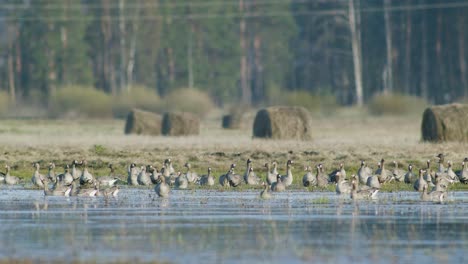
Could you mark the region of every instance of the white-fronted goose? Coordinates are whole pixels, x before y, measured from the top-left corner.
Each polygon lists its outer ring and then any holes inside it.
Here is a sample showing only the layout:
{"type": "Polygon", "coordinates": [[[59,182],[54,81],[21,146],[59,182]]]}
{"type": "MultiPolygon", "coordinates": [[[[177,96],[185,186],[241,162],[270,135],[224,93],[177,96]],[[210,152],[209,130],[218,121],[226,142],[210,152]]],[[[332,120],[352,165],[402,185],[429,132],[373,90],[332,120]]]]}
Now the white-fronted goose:
{"type": "Polygon", "coordinates": [[[286,190],[286,186],[285,185],[282,181],[281,179],[281,175],[279,174],[277,174],[277,181],[272,184],[271,186],[271,190],[275,192],[281,192],[286,190]]]}
{"type": "Polygon", "coordinates": [[[366,185],[369,177],[372,176],[372,169],[366,166],[365,162],[363,161],[361,161],[361,165],[357,173],[359,180],[360,183],[366,185]]]}
{"type": "Polygon", "coordinates": [[[277,167],[278,165],[277,161],[273,161],[272,164],[271,173],[276,176],[278,173],[277,167]]]}
{"type": "Polygon", "coordinates": [[[186,174],[182,174],[181,172],[178,172],[177,175],[175,182],[175,186],[179,189],[187,189],[188,187],[188,182],[189,184],[186,174]]]}
{"type": "Polygon", "coordinates": [[[379,175],[373,175],[369,177],[368,177],[366,185],[372,188],[380,189],[381,185],[380,181],[379,180],[379,175]]]}
{"type": "Polygon", "coordinates": [[[132,185],[134,186],[138,185],[138,175],[140,172],[135,163],[131,163],[128,169],[128,173],[127,182],[128,185],[132,185]]]}
{"type": "Polygon", "coordinates": [[[316,178],[317,186],[321,188],[324,188],[328,186],[328,177],[323,171],[323,166],[322,164],[318,164],[316,167],[316,178]]]}
{"type": "Polygon", "coordinates": [[[438,202],[442,203],[446,200],[447,194],[446,192],[442,191],[433,191],[429,193],[427,193],[427,186],[426,184],[423,188],[421,195],[421,200],[426,201],[438,202]]]}
{"type": "Polygon", "coordinates": [[[113,166],[113,164],[109,164],[108,167],[110,170],[110,171],[108,176],[102,176],[98,178],[98,180],[100,187],[106,188],[109,187],[113,187],[116,182],[120,180],[120,178],[116,177],[115,172],[113,166]]]}
{"type": "Polygon", "coordinates": [[[52,162],[50,163],[49,164],[47,177],[48,181],[56,182],[55,181],[57,180],[55,172],[55,164],[52,162]]]}
{"type": "Polygon", "coordinates": [[[73,160],[71,166],[72,166],[72,170],[71,173],[73,177],[74,180],[76,180],[80,178],[82,173],[82,171],[76,168],[77,165],[81,165],[77,160],[73,160]]]}
{"type": "Polygon", "coordinates": [[[271,197],[271,195],[269,191],[270,187],[269,185],[265,184],[265,182],[262,182],[262,186],[265,188],[261,191],[260,196],[260,198],[265,199],[270,199],[271,197]]]}
{"type": "Polygon", "coordinates": [[[399,169],[397,161],[393,161],[394,167],[393,171],[392,169],[392,174],[394,179],[399,182],[403,182],[404,181],[406,172],[403,170],[399,169]]]}
{"type": "Polygon", "coordinates": [[[234,170],[235,165],[234,167],[232,167],[230,171],[227,175],[227,179],[231,187],[236,187],[240,185],[243,181],[243,177],[240,175],[235,173],[234,170]]]}
{"type": "Polygon", "coordinates": [[[165,198],[169,196],[170,189],[169,185],[165,182],[165,178],[162,174],[159,178],[159,182],[160,181],[155,187],[155,189],[154,189],[158,196],[161,197],[165,198]]]}
{"type": "Polygon", "coordinates": [[[459,176],[460,182],[467,184],[468,182],[468,158],[464,158],[464,161],[462,163],[462,169],[459,176]]]}
{"type": "Polygon", "coordinates": [[[378,176],[380,184],[381,183],[385,183],[390,181],[393,179],[393,175],[391,171],[387,170],[385,167],[385,160],[383,159],[381,159],[380,163],[380,167],[377,171],[376,174],[378,176]],[[380,169],[380,172],[379,170],[380,169]]]}
{"type": "Polygon", "coordinates": [[[358,190],[357,187],[356,180],[353,180],[352,183],[352,187],[350,196],[352,200],[367,199],[376,199],[379,189],[375,188],[368,189],[364,190],[358,190]]]}
{"type": "Polygon", "coordinates": [[[292,160],[288,160],[286,164],[286,174],[281,176],[281,179],[284,185],[287,187],[291,185],[293,181],[292,166],[293,162],[292,160]]]}
{"type": "Polygon", "coordinates": [[[430,166],[431,162],[430,160],[427,160],[427,166],[423,176],[424,180],[425,180],[429,187],[433,187],[435,186],[433,182],[433,178],[435,178],[435,172],[431,170],[430,166]]]}
{"type": "Polygon", "coordinates": [[[311,173],[311,168],[310,166],[306,166],[305,170],[306,172],[304,175],[302,180],[303,184],[304,187],[315,186],[317,185],[317,180],[316,175],[313,175],[312,171],[311,173]]]}
{"type": "Polygon", "coordinates": [[[164,163],[166,169],[168,174],[170,175],[172,174],[176,175],[175,169],[173,167],[172,162],[173,161],[169,158],[165,160],[164,163]]]}
{"type": "Polygon", "coordinates": [[[459,179],[455,172],[453,170],[452,166],[452,162],[450,161],[448,161],[447,174],[447,175],[449,178],[449,179],[452,183],[456,183],[459,182],[459,179]]]}
{"type": "Polygon", "coordinates": [[[272,185],[275,181],[276,183],[276,174],[272,173],[270,168],[270,164],[269,163],[265,163],[264,167],[266,168],[266,179],[267,185],[272,185]]]}
{"type": "Polygon", "coordinates": [[[83,160],[81,163],[83,164],[83,169],[82,173],[80,177],[80,184],[83,185],[93,185],[94,183],[94,178],[92,174],[88,172],[88,164],[87,160],[83,160]]]}
{"type": "Polygon", "coordinates": [[[185,176],[189,183],[195,183],[199,181],[199,179],[198,174],[194,171],[192,170],[191,165],[191,164],[187,162],[187,163],[184,164],[184,166],[187,170],[185,176]]]}
{"type": "Polygon", "coordinates": [[[405,175],[404,180],[405,183],[410,184],[414,182],[415,175],[414,174],[412,170],[413,168],[412,164],[409,164],[408,166],[408,170],[405,175]]]}
{"type": "Polygon", "coordinates": [[[346,180],[346,172],[344,168],[344,164],[342,163],[340,163],[339,166],[339,168],[333,171],[328,175],[329,177],[328,179],[330,183],[335,183],[337,182],[335,178],[337,172],[340,172],[340,176],[341,180],[346,180]]]}
{"type": "Polygon", "coordinates": [[[438,160],[439,165],[438,166],[438,172],[441,173],[445,173],[446,171],[446,170],[443,164],[444,163],[445,155],[443,153],[439,153],[436,157],[440,160],[438,160]]]}
{"type": "Polygon", "coordinates": [[[220,176],[219,178],[219,182],[221,186],[226,187],[230,187],[229,181],[228,179],[228,175],[233,172],[234,168],[235,168],[236,164],[232,163],[227,173],[220,176]]]}
{"type": "Polygon", "coordinates": [[[44,186],[43,182],[45,178],[41,173],[40,175],[39,169],[40,171],[40,166],[38,162],[35,162],[33,165],[33,166],[35,169],[31,179],[31,183],[32,182],[34,186],[38,187],[43,188],[44,186]]]}
{"type": "Polygon", "coordinates": [[[248,176],[250,172],[250,168],[252,167],[252,161],[249,157],[246,162],[246,170],[243,176],[244,178],[244,182],[247,183],[248,183],[248,176]]]}
{"type": "Polygon", "coordinates": [[[213,186],[215,182],[215,180],[211,173],[212,170],[210,166],[206,175],[202,175],[200,181],[200,185],[204,185],[213,186]]]}
{"type": "Polygon", "coordinates": [[[414,189],[419,192],[421,192],[422,191],[424,187],[428,188],[428,184],[426,180],[424,179],[423,175],[425,171],[422,169],[420,169],[419,172],[419,178],[415,181],[414,185],[414,189]]]}
{"type": "Polygon", "coordinates": [[[253,167],[250,167],[249,170],[249,172],[247,176],[247,181],[245,182],[249,185],[258,185],[260,181],[260,180],[254,172],[254,171],[253,167]]]}
{"type": "Polygon", "coordinates": [[[147,186],[151,184],[152,184],[150,176],[151,175],[152,165],[148,165],[145,167],[143,167],[137,177],[137,181],[139,185],[147,186]]]}
{"type": "Polygon", "coordinates": [[[61,188],[58,179],[55,180],[55,186],[56,186],[53,190],[49,190],[49,188],[48,183],[46,179],[42,179],[41,181],[44,189],[44,195],[47,196],[65,196],[68,190],[66,190],[72,188],[70,187],[66,188],[68,189],[61,188]]]}
{"type": "Polygon", "coordinates": [[[15,185],[19,183],[19,178],[15,176],[11,176],[10,173],[10,169],[9,165],[5,165],[6,172],[5,173],[4,179],[4,183],[8,185],[15,185]]]}
{"type": "Polygon", "coordinates": [[[334,178],[336,182],[336,187],[335,189],[337,194],[350,194],[352,189],[352,187],[351,183],[347,181],[343,178],[342,180],[341,177],[341,173],[339,170],[333,178],[334,178]]]}

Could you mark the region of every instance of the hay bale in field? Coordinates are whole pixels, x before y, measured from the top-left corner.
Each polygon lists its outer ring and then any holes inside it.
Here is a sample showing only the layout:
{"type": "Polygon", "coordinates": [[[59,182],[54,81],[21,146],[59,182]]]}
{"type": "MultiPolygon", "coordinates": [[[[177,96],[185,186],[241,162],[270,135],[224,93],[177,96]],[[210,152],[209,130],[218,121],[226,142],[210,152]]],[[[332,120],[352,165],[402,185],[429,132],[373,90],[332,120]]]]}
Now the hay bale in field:
{"type": "Polygon", "coordinates": [[[125,130],[124,129],[125,134],[132,134],[155,135],[161,135],[161,125],[162,119],[161,115],[155,113],[144,111],[137,109],[132,109],[128,114],[126,119],[125,130]]]}
{"type": "Polygon", "coordinates": [[[466,125],[468,120],[468,105],[462,104],[450,104],[448,105],[433,106],[428,108],[424,111],[421,125],[422,137],[424,141],[440,142],[443,141],[468,141],[468,126],[466,125]]]}
{"type": "Polygon", "coordinates": [[[311,138],[312,125],[310,113],[304,107],[292,107],[277,106],[273,107],[268,107],[257,112],[253,126],[253,137],[279,139],[287,139],[310,140],[311,138]]]}
{"type": "Polygon", "coordinates": [[[167,112],[163,115],[162,126],[162,135],[173,136],[194,135],[198,135],[200,132],[200,119],[195,115],[191,113],[183,112],[167,112]]]}
{"type": "Polygon", "coordinates": [[[230,113],[232,114],[224,115],[222,118],[222,127],[226,129],[240,129],[241,127],[242,121],[242,117],[243,117],[242,113],[230,113]]]}

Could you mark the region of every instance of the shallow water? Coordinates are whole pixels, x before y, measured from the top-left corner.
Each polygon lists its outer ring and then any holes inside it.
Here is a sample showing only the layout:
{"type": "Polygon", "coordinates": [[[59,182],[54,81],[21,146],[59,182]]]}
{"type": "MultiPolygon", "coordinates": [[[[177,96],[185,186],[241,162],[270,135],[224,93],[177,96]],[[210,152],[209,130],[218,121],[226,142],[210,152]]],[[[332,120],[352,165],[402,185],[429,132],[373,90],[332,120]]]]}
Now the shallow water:
{"type": "Polygon", "coordinates": [[[157,260],[178,263],[196,262],[211,263],[300,263],[304,262],[335,263],[357,262],[362,263],[398,263],[414,261],[429,263],[466,262],[468,243],[468,192],[451,192],[447,204],[436,204],[419,201],[419,194],[412,192],[380,193],[378,201],[366,201],[352,202],[349,198],[326,192],[303,192],[297,191],[274,194],[274,199],[262,200],[258,198],[258,191],[232,192],[223,192],[212,190],[198,190],[172,191],[170,199],[157,198],[151,189],[122,189],[117,199],[65,197],[44,197],[42,191],[3,187],[0,191],[0,259],[40,258],[44,260],[96,260],[100,262],[120,260],[137,261],[150,261],[157,260]]]}

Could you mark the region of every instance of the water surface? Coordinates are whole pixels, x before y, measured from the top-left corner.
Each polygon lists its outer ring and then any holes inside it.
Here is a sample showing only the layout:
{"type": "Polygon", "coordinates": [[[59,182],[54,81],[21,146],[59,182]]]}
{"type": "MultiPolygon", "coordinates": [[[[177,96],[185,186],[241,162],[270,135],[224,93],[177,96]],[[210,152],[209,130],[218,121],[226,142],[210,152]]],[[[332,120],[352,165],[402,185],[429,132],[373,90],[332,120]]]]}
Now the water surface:
{"type": "Polygon", "coordinates": [[[122,189],[117,199],[70,197],[44,197],[42,191],[0,186],[0,259],[17,259],[40,258],[47,261],[60,260],[99,261],[167,261],[175,263],[199,262],[208,263],[301,263],[305,262],[336,263],[397,263],[415,261],[429,263],[466,262],[468,258],[468,192],[453,192],[449,194],[449,203],[439,204],[419,201],[419,195],[414,192],[381,193],[377,201],[353,201],[330,192],[312,192],[294,191],[276,194],[269,200],[258,199],[258,191],[246,191],[242,192],[207,190],[173,190],[169,199],[159,199],[151,189],[122,189]]]}

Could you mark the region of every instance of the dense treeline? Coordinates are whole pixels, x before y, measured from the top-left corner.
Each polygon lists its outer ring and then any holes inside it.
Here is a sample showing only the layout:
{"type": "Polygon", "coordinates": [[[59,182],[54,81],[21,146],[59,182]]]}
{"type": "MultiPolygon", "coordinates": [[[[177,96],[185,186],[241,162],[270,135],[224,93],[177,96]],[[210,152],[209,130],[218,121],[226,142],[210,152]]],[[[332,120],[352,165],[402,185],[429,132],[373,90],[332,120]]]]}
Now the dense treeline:
{"type": "Polygon", "coordinates": [[[468,0],[223,0],[197,1],[189,0],[4,0],[0,5],[0,87],[8,93],[11,101],[26,101],[30,98],[45,102],[58,90],[68,85],[90,86],[116,96],[137,86],[145,86],[163,96],[178,88],[195,87],[209,93],[218,104],[236,101],[254,105],[273,101],[287,91],[306,90],[316,95],[336,97],[339,103],[349,105],[368,101],[373,95],[383,92],[410,94],[422,97],[433,103],[443,103],[458,100],[468,95],[468,81],[466,61],[468,0]]]}

